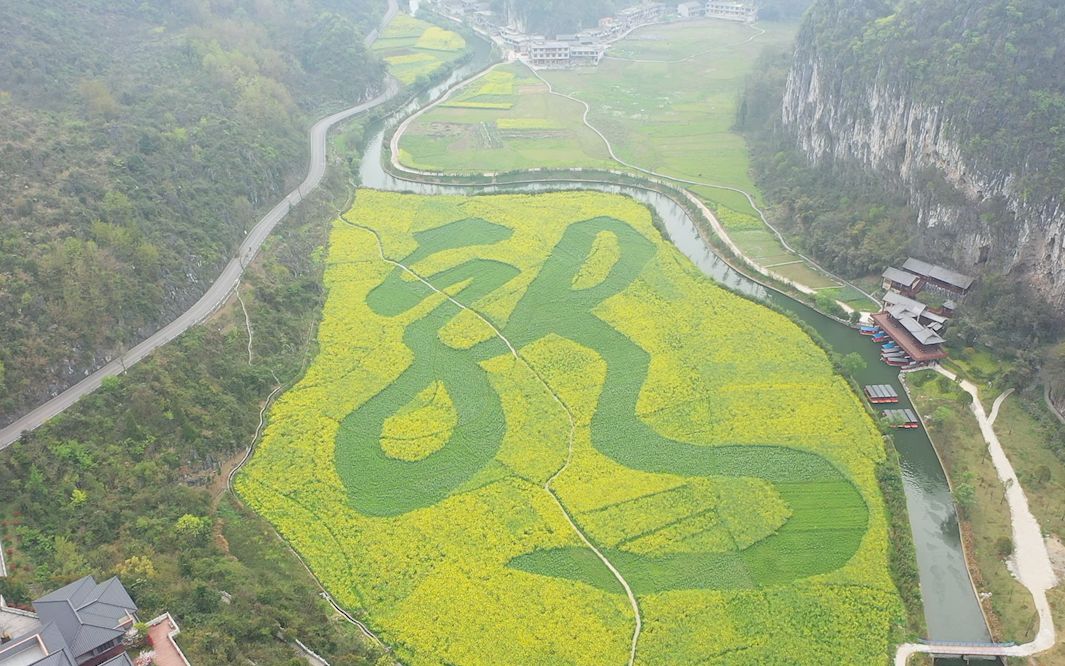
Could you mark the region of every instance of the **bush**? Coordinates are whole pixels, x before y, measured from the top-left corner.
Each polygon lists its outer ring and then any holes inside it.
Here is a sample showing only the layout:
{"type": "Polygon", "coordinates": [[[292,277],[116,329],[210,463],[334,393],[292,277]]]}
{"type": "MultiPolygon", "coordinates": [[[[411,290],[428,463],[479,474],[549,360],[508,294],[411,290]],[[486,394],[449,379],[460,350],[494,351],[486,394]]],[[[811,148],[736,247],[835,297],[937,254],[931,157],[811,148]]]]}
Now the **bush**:
{"type": "Polygon", "coordinates": [[[995,551],[1001,559],[1005,559],[1009,557],[1013,554],[1014,547],[1011,538],[1008,536],[1002,536],[997,539],[995,543],[995,551]]]}

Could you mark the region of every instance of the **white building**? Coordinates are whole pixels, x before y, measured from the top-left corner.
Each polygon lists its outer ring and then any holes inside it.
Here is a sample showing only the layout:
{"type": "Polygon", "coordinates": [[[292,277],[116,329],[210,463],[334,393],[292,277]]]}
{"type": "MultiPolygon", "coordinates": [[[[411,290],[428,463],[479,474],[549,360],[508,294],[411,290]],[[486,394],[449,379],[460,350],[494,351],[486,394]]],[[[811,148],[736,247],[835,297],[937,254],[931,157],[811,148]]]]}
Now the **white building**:
{"type": "Polygon", "coordinates": [[[531,43],[528,48],[529,54],[529,59],[532,64],[539,67],[562,67],[570,65],[571,51],[571,46],[569,43],[554,41],[531,43]]]}
{"type": "Polygon", "coordinates": [[[731,0],[707,0],[705,7],[705,14],[707,17],[744,22],[754,22],[757,18],[757,8],[752,5],[731,0]]]}
{"type": "Polygon", "coordinates": [[[685,2],[677,5],[677,12],[680,17],[685,18],[692,18],[702,16],[704,16],[706,11],[706,2],[698,0],[692,0],[694,1],[685,2]]]}
{"type": "Polygon", "coordinates": [[[663,2],[652,2],[633,6],[620,10],[616,15],[619,22],[628,28],[655,22],[665,14],[666,6],[663,2]]]}

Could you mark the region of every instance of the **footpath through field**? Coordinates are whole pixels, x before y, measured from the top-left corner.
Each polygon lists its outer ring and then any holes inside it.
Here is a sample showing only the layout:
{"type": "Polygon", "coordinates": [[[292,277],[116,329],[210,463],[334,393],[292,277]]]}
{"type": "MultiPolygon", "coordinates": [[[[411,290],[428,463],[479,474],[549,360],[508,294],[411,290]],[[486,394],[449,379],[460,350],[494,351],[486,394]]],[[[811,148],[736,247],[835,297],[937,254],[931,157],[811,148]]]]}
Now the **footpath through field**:
{"type": "MultiPolygon", "coordinates": [[[[751,192],[739,187],[662,173],[627,160],[618,155],[614,145],[603,130],[593,124],[589,118],[592,108],[588,102],[573,95],[559,92],[548,79],[530,66],[531,73],[545,85],[549,94],[580,104],[583,108],[581,122],[601,140],[611,160],[621,166],[660,182],[666,181],[682,185],[681,189],[691,204],[698,207],[710,224],[714,232],[737,257],[758,273],[811,296],[823,291],[847,289],[862,295],[871,307],[880,303],[873,295],[826,269],[791,245],[777,228],[771,223],[751,192]],[[762,261],[738,244],[702,199],[687,188],[700,187],[734,193],[741,196],[755,213],[787,257],[795,257],[794,261],[782,261],[779,253],[762,261]],[[800,263],[806,267],[804,274],[823,279],[829,284],[812,284],[802,277],[786,275],[777,268],[800,263]]],[[[390,146],[392,168],[402,173],[446,177],[449,173],[439,170],[430,170],[403,165],[401,161],[400,140],[416,120],[439,105],[446,104],[453,94],[483,77],[500,65],[510,63],[499,63],[453,85],[439,100],[425,107],[403,121],[392,135],[390,146]]],[[[610,56],[613,60],[637,63],[683,63],[702,56],[704,51],[673,60],[644,59],[610,56]]],[[[751,26],[755,32],[737,45],[751,43],[766,33],[763,29],[751,26]]],[[[846,313],[854,312],[856,307],[840,298],[836,302],[846,313]]],[[[499,176],[499,172],[485,171],[483,176],[499,176]]]]}
{"type": "Polygon", "coordinates": [[[350,221],[341,217],[346,224],[372,234],[381,260],[405,272],[437,294],[443,295],[447,300],[459,308],[470,312],[491,329],[494,333],[507,347],[513,357],[523,363],[537,379],[537,380],[566,413],[569,422],[567,448],[567,455],[563,463],[545,482],[542,487],[548,493],[563,515],[568,524],[582,542],[607,568],[622,587],[633,611],[635,624],[630,646],[630,652],[627,666],[634,666],[637,648],[643,622],[639,604],[630,584],[616,567],[590,539],[578,525],[552,486],[554,482],[570,465],[573,457],[576,420],[570,407],[527,359],[522,356],[499,328],[480,312],[462,303],[446,292],[439,289],[423,276],[404,264],[386,256],[380,236],[376,230],[350,221]]]}

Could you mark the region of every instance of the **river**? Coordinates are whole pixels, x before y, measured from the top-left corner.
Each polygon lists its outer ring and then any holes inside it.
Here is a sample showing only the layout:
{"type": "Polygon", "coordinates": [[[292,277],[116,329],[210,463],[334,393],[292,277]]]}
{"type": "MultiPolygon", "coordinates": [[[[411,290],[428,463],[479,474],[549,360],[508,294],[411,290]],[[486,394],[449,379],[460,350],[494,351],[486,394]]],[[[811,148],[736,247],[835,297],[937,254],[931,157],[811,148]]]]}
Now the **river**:
{"type": "MultiPolygon", "coordinates": [[[[555,181],[493,186],[439,185],[400,180],[385,172],[382,164],[384,129],[377,131],[365,147],[360,163],[359,174],[362,187],[430,195],[472,195],[506,192],[531,193],[569,189],[593,190],[629,196],[653,209],[671,241],[707,275],[724,286],[751,299],[772,304],[814,328],[837,354],[859,353],[866,362],[866,368],[855,374],[859,384],[892,384],[902,397],[900,408],[911,407],[900,384],[898,371],[880,362],[878,346],[849,327],[827,317],[799,301],[760,284],[732,269],[703,239],[685,209],[663,193],[634,187],[604,183],[555,181]]],[[[967,567],[956,514],[947,478],[931,442],[923,429],[893,431],[893,439],[901,460],[901,472],[915,547],[929,640],[983,643],[991,640],[967,567]]],[[[392,115],[389,122],[396,123],[444,94],[448,88],[486,66],[487,53],[478,48],[478,57],[392,115]]]]}

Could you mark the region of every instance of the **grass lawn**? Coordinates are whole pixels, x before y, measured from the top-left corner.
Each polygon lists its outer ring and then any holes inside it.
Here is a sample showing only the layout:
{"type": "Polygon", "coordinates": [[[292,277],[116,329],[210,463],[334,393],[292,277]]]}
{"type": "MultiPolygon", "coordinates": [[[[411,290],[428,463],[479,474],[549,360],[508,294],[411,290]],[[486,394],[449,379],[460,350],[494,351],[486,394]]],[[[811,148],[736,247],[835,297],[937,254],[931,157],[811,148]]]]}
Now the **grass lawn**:
{"type": "Polygon", "coordinates": [[[403,84],[410,85],[421,76],[425,76],[463,55],[466,46],[464,39],[458,34],[404,14],[397,14],[371,49],[386,61],[390,73],[403,84]]]}
{"type": "Polygon", "coordinates": [[[490,73],[456,92],[445,102],[418,118],[401,138],[400,147],[402,163],[420,169],[458,172],[507,171],[531,167],[609,167],[613,165],[601,139],[580,121],[583,108],[579,103],[549,94],[545,85],[520,63],[499,66],[490,73]]]}
{"type": "MultiPolygon", "coordinates": [[[[1039,390],[1031,394],[1013,395],[1004,402],[995,425],[995,429],[1016,471],[1028,498],[1031,510],[1039,521],[1044,533],[1060,542],[1065,536],[1065,506],[1062,501],[1065,496],[1065,463],[1047,447],[1050,442],[1061,442],[1065,435],[1065,427],[1056,422],[1043,402],[1039,390]]],[[[1057,628],[1065,627],[1065,589],[1060,585],[1048,594],[1057,628]]],[[[1039,663],[1065,663],[1065,645],[1060,640],[1054,649],[1038,656],[1039,663]]],[[[1060,581],[1065,575],[1065,548],[1057,551],[1057,569],[1060,581]]],[[[1051,553],[1053,559],[1056,551],[1052,548],[1051,553]]]]}
{"type": "Polygon", "coordinates": [[[994,355],[991,350],[985,347],[957,347],[951,346],[948,350],[950,355],[943,363],[944,367],[961,377],[970,381],[980,389],[980,397],[985,411],[989,412],[998,393],[995,389],[991,388],[991,384],[1009,369],[1009,363],[1005,360],[994,355]]]}
{"type": "MultiPolygon", "coordinates": [[[[760,202],[760,195],[750,177],[747,145],[741,135],[731,131],[744,81],[757,55],[768,46],[787,44],[794,36],[794,24],[766,24],[762,35],[744,25],[712,20],[696,20],[644,28],[613,46],[598,67],[543,72],[556,91],[574,96],[590,105],[589,121],[606,135],[622,160],[665,175],[708,183],[689,188],[713,209],[739,247],[762,265],[796,262],[777,271],[789,279],[818,289],[840,284],[790,253],[762,223],[743,193],[712,186],[718,184],[743,190],[760,202]]],[[[456,93],[450,100],[416,120],[400,140],[400,161],[414,168],[460,173],[473,173],[543,167],[622,167],[611,160],[600,138],[583,124],[583,105],[553,94],[521,64],[504,65],[456,93]]],[[[860,309],[873,309],[873,304],[859,297],[846,302],[860,309]]]]}

